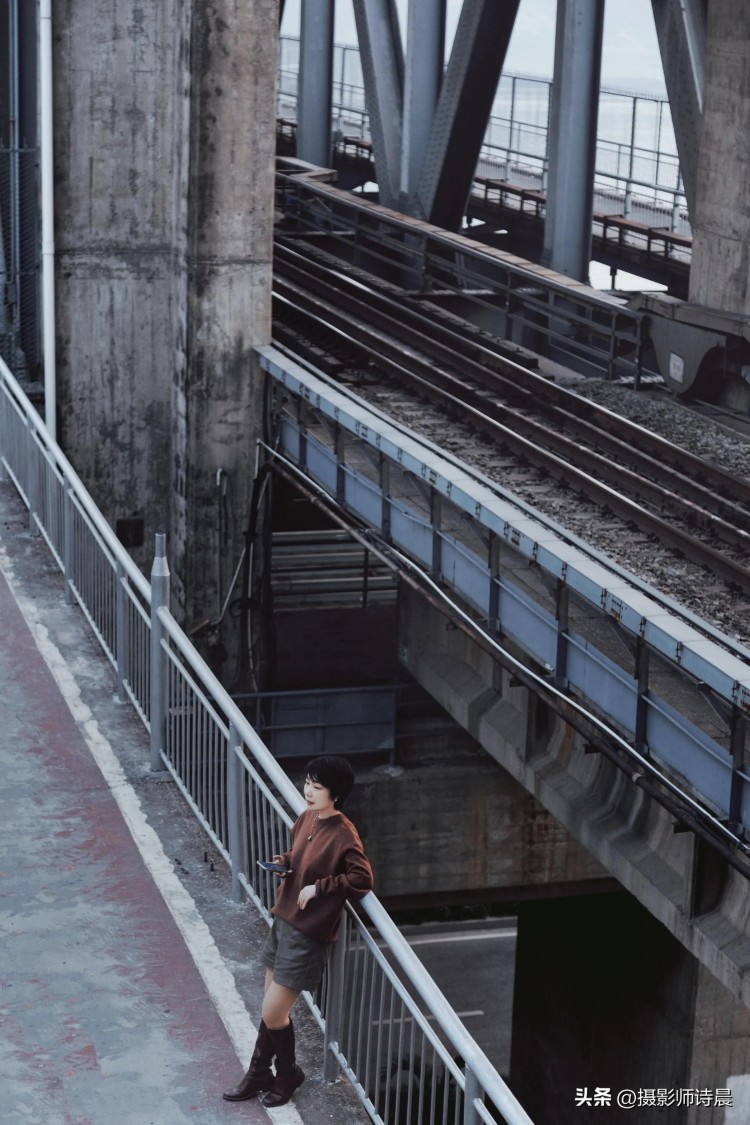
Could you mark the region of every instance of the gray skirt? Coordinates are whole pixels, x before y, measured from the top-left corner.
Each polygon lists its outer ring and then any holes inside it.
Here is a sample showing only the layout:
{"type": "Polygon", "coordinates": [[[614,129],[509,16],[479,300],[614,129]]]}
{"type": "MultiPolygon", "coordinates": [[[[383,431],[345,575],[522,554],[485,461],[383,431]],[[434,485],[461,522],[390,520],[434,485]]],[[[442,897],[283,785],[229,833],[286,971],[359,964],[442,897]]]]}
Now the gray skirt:
{"type": "Polygon", "coordinates": [[[273,972],[274,982],[295,991],[314,991],[319,985],[330,954],[331,943],[320,943],[304,934],[283,919],[274,918],[272,926],[261,952],[261,962],[273,972]]]}

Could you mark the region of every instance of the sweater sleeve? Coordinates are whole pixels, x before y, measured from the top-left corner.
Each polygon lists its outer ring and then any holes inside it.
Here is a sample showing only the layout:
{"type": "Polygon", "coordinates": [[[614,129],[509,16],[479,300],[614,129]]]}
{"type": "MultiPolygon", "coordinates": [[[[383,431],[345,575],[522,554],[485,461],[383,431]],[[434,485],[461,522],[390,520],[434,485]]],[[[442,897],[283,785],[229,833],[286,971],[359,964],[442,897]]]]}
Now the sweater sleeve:
{"type": "Polygon", "coordinates": [[[321,877],[315,881],[316,897],[322,897],[328,895],[336,894],[345,899],[352,898],[358,899],[364,897],[373,887],[373,878],[371,866],[361,847],[353,842],[346,850],[343,857],[343,863],[344,871],[340,874],[321,877]]]}

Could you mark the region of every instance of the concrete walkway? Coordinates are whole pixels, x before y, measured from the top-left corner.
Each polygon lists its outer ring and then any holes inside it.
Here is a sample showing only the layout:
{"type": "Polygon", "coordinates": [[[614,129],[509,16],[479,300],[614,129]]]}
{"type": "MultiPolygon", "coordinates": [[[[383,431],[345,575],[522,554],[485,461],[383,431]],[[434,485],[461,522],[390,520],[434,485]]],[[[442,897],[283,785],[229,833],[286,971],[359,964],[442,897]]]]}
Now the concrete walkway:
{"type": "Polygon", "coordinates": [[[340,1125],[369,1120],[344,1082],[332,1087],[321,1082],[321,1038],[305,1008],[299,1012],[302,1064],[310,1077],[289,1107],[267,1113],[256,1100],[233,1105],[220,1099],[221,1090],[237,1082],[253,1045],[263,973],[257,958],[266,927],[251,907],[231,904],[224,862],[214,857],[169,780],[149,773],[145,732],[128,707],[116,703],[113,674],[77,609],[64,605],[61,580],[42,540],[28,536],[25,513],[9,483],[0,486],[0,768],[0,1117],[5,1125],[177,1125],[184,1122],[276,1122],[282,1125],[340,1125]],[[255,1010],[248,1012],[244,997],[254,997],[255,1010]]]}

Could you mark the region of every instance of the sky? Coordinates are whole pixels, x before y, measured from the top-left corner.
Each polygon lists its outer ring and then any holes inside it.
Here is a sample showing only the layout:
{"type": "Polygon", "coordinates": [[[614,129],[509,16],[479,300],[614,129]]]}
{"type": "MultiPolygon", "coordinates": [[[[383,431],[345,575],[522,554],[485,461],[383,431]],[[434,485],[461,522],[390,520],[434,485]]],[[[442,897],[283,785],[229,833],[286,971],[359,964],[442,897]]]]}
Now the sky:
{"type": "MultiPolygon", "coordinates": [[[[602,85],[651,90],[662,84],[662,72],[651,7],[651,0],[606,0],[602,68],[602,85]]],[[[553,67],[554,35],[557,0],[521,0],[520,6],[505,66],[506,72],[523,73],[546,78],[551,78],[553,67]]],[[[336,0],[336,42],[357,44],[351,0],[336,0]]],[[[298,34],[300,0],[287,0],[282,31],[288,34],[298,34]]],[[[447,29],[450,42],[461,8],[461,0],[447,0],[447,29]]],[[[397,0],[402,22],[408,5],[408,0],[397,0]]]]}

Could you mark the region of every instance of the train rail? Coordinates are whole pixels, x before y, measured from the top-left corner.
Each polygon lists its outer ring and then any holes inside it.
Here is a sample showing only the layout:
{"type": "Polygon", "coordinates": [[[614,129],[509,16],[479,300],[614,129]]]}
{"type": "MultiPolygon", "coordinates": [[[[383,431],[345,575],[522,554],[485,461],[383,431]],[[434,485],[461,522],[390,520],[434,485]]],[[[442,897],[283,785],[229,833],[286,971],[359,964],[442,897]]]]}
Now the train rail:
{"type": "Polygon", "coordinates": [[[276,249],[275,311],[277,335],[282,342],[299,350],[311,349],[316,363],[343,381],[363,386],[383,378],[467,421],[494,443],[583,495],[744,592],[750,594],[750,569],[745,565],[750,538],[750,484],[640,426],[560,386],[511,358],[508,346],[438,311],[388,283],[349,276],[329,260],[313,259],[280,241],[276,249]]]}

